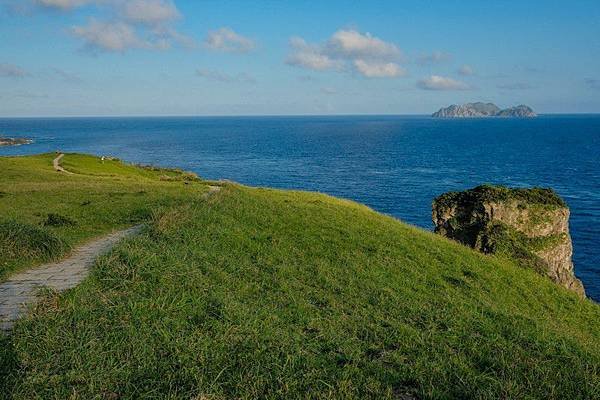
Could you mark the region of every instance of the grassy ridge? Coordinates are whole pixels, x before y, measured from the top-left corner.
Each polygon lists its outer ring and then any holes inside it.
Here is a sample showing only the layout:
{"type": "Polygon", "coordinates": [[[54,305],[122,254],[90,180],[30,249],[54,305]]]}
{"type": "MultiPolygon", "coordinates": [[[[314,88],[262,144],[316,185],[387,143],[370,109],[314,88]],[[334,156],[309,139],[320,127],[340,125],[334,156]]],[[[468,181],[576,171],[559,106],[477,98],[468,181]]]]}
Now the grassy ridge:
{"type": "Polygon", "coordinates": [[[63,295],[49,294],[31,317],[17,325],[13,337],[5,339],[1,361],[5,373],[0,381],[13,398],[180,398],[184,399],[277,398],[376,398],[495,399],[499,398],[588,399],[600,397],[600,307],[558,287],[538,275],[497,257],[486,256],[427,232],[406,225],[357,204],[317,194],[247,188],[231,184],[207,199],[195,195],[182,202],[150,209],[150,225],[141,236],[129,240],[99,260],[92,276],[77,288],[63,295]]]}
{"type": "Polygon", "coordinates": [[[147,219],[154,208],[182,202],[205,191],[205,185],[183,185],[182,179],[188,175],[176,170],[139,168],[114,160],[101,161],[99,158],[85,155],[69,154],[64,158],[63,166],[76,175],[59,174],[53,170],[52,161],[56,154],[44,154],[30,157],[0,157],[0,245],[0,281],[7,277],[9,273],[62,256],[73,246],[91,238],[147,219]],[[18,231],[37,231],[36,238],[22,239],[27,243],[19,242],[18,231]]]}

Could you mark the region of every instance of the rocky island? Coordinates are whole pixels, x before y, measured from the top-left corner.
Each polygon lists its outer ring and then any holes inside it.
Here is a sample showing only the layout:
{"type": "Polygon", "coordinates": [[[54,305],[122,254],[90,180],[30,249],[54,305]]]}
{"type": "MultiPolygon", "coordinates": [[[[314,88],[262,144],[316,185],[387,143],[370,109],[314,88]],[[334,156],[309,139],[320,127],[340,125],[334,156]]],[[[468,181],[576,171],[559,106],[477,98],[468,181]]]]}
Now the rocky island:
{"type": "Polygon", "coordinates": [[[468,103],[461,105],[450,105],[449,107],[443,108],[432,114],[432,117],[437,118],[466,118],[489,117],[509,117],[524,118],[535,117],[538,115],[528,106],[524,105],[520,105],[504,109],[501,109],[493,103],[487,103],[478,102],[474,103],[468,103]]]}
{"type": "Polygon", "coordinates": [[[573,248],[569,232],[569,209],[563,200],[551,189],[534,188],[530,189],[513,189],[500,186],[483,185],[463,192],[449,192],[434,199],[432,217],[435,227],[435,232],[462,243],[486,254],[499,254],[516,260],[519,265],[534,269],[538,273],[548,276],[554,282],[585,297],[584,288],[580,280],[575,277],[572,259],[573,248]]]}
{"type": "Polygon", "coordinates": [[[14,138],[0,137],[0,146],[15,146],[27,144],[33,143],[31,139],[23,138],[14,138]]]}

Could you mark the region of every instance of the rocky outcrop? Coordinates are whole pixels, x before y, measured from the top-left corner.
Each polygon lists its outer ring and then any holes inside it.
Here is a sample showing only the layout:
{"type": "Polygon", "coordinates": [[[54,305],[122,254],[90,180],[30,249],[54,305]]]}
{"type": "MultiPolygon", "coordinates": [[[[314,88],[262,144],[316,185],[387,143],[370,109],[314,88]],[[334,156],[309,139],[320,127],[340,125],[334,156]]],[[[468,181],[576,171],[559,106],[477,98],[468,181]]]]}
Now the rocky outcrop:
{"type": "Polygon", "coordinates": [[[585,297],[585,293],[582,283],[574,276],[572,258],[573,249],[569,231],[569,209],[561,198],[551,189],[513,189],[495,186],[481,186],[464,192],[452,192],[444,194],[434,200],[432,216],[436,232],[485,253],[503,255],[514,259],[521,265],[531,268],[548,277],[556,283],[585,297]]]}
{"type": "Polygon", "coordinates": [[[0,146],[15,146],[32,143],[32,140],[24,138],[10,138],[0,137],[0,146]]]}
{"type": "Polygon", "coordinates": [[[517,105],[519,106],[511,107],[500,111],[494,116],[501,117],[508,117],[525,118],[536,117],[537,115],[529,106],[523,105],[517,105]]]}
{"type": "Polygon", "coordinates": [[[432,115],[433,117],[440,118],[452,118],[485,117],[493,116],[502,110],[492,103],[484,103],[478,102],[476,103],[469,103],[461,105],[453,105],[441,109],[432,115]]]}
{"type": "Polygon", "coordinates": [[[452,105],[446,108],[442,108],[438,111],[432,114],[432,117],[439,118],[459,118],[494,117],[515,117],[519,118],[536,117],[537,115],[531,108],[525,105],[521,105],[505,109],[501,109],[493,103],[487,103],[477,102],[475,103],[468,103],[461,105],[452,105]]]}

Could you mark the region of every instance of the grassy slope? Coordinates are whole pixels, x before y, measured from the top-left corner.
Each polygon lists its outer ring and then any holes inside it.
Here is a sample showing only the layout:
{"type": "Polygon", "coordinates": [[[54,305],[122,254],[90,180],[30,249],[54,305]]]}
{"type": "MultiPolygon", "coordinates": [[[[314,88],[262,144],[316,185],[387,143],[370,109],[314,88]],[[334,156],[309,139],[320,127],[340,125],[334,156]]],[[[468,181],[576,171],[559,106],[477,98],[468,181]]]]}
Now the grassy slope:
{"type": "Polygon", "coordinates": [[[406,392],[421,398],[598,398],[600,394],[600,307],[589,301],[583,301],[532,272],[499,258],[484,256],[462,246],[381,215],[359,205],[318,194],[265,190],[229,185],[207,200],[199,198],[155,212],[148,230],[100,259],[92,276],[79,287],[63,295],[49,294],[30,318],[19,323],[11,339],[5,339],[1,361],[5,373],[0,381],[15,398],[198,398],[400,398],[406,392]]]}
{"type": "MultiPolygon", "coordinates": [[[[67,245],[48,255],[16,253],[0,258],[0,281],[12,272],[63,255],[72,246],[109,231],[131,225],[148,218],[152,209],[180,202],[205,190],[205,185],[185,185],[181,182],[164,182],[165,175],[174,179],[182,174],[175,171],[142,169],[115,161],[102,161],[95,157],[71,154],[64,158],[63,167],[79,175],[68,176],[55,172],[51,163],[56,154],[45,154],[40,156],[0,158],[0,224],[7,221],[14,221],[62,240],[67,245]],[[74,225],[43,227],[44,223],[51,213],[67,217],[74,225]]],[[[0,252],[8,243],[3,242],[3,231],[0,225],[0,252]]]]}

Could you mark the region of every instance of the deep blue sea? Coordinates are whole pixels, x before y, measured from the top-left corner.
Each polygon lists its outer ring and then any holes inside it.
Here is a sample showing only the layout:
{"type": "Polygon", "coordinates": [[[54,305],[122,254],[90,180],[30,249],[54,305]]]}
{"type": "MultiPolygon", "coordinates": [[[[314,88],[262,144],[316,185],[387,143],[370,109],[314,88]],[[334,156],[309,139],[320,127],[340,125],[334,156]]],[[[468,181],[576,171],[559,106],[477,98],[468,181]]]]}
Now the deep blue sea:
{"type": "Polygon", "coordinates": [[[32,137],[36,142],[31,145],[0,149],[0,155],[18,155],[53,151],[80,152],[115,156],[130,162],[181,167],[212,179],[229,179],[250,185],[318,191],[358,201],[412,224],[431,230],[431,202],[434,197],[446,191],[466,189],[486,182],[520,187],[541,186],[554,188],[570,205],[576,274],[583,282],[590,297],[600,302],[600,115],[553,115],[530,119],[492,119],[442,120],[418,116],[244,117],[21,119],[0,119],[0,135],[32,137]]]}

